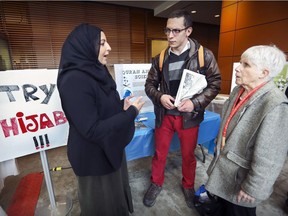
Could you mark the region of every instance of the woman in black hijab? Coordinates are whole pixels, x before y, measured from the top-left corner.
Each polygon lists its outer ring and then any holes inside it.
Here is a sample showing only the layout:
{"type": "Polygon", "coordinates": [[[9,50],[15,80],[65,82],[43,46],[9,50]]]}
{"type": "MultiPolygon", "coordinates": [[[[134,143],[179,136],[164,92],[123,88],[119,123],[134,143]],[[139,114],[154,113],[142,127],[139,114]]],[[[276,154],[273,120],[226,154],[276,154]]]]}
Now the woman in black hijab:
{"type": "Polygon", "coordinates": [[[111,50],[104,33],[100,28],[87,24],[81,24],[74,29],[69,35],[63,45],[62,50],[57,84],[63,109],[70,125],[67,147],[69,160],[78,180],[78,194],[81,211],[81,215],[88,216],[125,216],[133,212],[131,193],[129,185],[125,152],[125,147],[131,140],[135,131],[134,120],[144,103],[141,98],[137,98],[134,102],[130,102],[131,96],[121,101],[116,88],[116,84],[109,72],[106,66],[107,60],[107,56],[111,50]]]}

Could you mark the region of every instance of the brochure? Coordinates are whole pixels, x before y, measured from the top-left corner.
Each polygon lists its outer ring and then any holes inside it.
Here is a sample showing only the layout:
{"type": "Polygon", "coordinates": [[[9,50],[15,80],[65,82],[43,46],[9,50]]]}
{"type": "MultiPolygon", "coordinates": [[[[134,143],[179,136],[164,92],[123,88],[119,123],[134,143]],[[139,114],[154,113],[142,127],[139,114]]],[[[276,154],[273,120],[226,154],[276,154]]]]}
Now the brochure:
{"type": "Polygon", "coordinates": [[[186,99],[191,98],[196,94],[200,94],[207,85],[207,82],[205,76],[199,73],[186,69],[184,69],[181,79],[179,87],[174,104],[177,107],[180,103],[182,100],[186,99]]]}

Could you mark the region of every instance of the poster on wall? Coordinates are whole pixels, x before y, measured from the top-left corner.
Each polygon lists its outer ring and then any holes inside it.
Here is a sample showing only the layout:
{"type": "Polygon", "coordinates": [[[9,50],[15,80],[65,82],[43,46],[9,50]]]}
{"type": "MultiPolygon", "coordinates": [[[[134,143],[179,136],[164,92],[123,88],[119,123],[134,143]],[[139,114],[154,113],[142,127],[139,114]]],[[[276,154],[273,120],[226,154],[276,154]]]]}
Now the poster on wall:
{"type": "Polygon", "coordinates": [[[66,145],[68,133],[68,123],[61,106],[60,99],[56,84],[58,70],[34,69],[36,70],[15,70],[0,72],[0,158],[0,162],[45,150],[66,145]]]}
{"type": "Polygon", "coordinates": [[[284,66],[284,67],[280,73],[275,77],[274,78],[274,82],[279,89],[284,92],[287,88],[288,84],[288,62],[287,61],[285,65],[284,66]]]}
{"type": "Polygon", "coordinates": [[[147,96],[144,89],[145,82],[149,71],[151,67],[151,64],[115,64],[114,66],[115,78],[117,86],[117,91],[119,92],[121,99],[126,97],[130,95],[134,95],[135,98],[141,96],[142,96],[145,103],[142,109],[141,108],[141,113],[148,112],[153,112],[154,110],[153,105],[151,101],[147,96]]]}

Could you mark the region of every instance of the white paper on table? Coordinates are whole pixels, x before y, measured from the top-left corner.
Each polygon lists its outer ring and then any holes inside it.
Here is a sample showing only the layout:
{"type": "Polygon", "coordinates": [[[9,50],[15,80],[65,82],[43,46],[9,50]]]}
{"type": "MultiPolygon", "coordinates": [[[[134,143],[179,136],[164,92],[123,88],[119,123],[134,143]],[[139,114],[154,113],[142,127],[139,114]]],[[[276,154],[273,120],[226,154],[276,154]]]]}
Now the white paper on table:
{"type": "Polygon", "coordinates": [[[205,76],[199,73],[186,69],[184,69],[181,79],[180,83],[176,97],[174,104],[177,107],[183,99],[191,98],[196,94],[200,94],[207,85],[207,82],[205,76]]]}

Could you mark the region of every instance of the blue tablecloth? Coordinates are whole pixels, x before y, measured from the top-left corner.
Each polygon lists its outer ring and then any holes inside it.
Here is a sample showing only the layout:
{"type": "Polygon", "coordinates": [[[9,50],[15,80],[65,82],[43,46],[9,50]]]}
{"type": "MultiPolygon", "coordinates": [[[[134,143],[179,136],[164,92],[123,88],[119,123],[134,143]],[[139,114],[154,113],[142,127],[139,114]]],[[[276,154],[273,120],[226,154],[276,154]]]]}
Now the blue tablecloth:
{"type": "MultiPolygon", "coordinates": [[[[136,129],[134,136],[132,140],[126,148],[126,156],[128,161],[144,157],[153,155],[155,150],[154,145],[154,139],[155,117],[154,112],[149,112],[145,113],[141,113],[136,119],[143,118],[147,118],[147,120],[141,121],[146,127],[140,127],[136,129]]],[[[204,121],[200,125],[198,139],[198,143],[204,146],[208,149],[208,153],[213,154],[215,145],[214,140],[218,133],[220,125],[220,115],[216,113],[205,110],[204,121]]],[[[179,140],[177,134],[175,134],[171,142],[170,151],[178,150],[180,147],[179,140]]]]}

